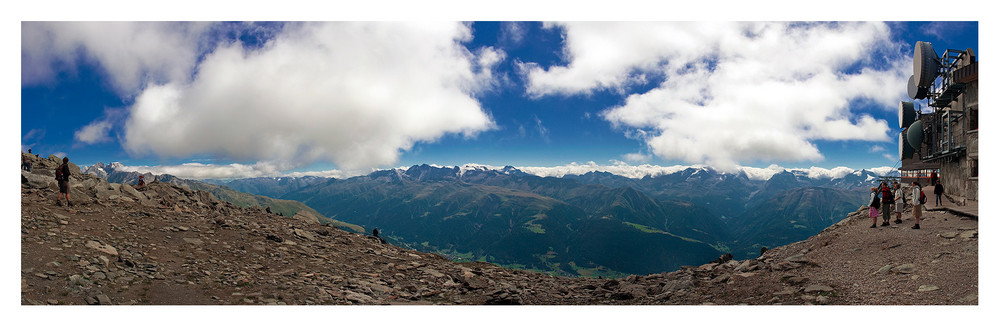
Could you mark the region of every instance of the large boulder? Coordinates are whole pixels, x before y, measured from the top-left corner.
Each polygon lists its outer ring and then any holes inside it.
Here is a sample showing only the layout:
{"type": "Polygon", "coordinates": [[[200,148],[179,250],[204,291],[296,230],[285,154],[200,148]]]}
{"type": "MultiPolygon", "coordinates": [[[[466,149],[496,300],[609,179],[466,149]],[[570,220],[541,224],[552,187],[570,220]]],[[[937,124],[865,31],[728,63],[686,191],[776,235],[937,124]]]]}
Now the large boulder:
{"type": "Polygon", "coordinates": [[[46,176],[42,174],[29,173],[23,170],[21,171],[22,179],[22,186],[33,189],[40,189],[49,188],[50,184],[57,187],[56,182],[54,178],[50,176],[46,176]]]}
{"type": "Polygon", "coordinates": [[[95,190],[96,194],[96,198],[101,201],[106,201],[119,199],[121,196],[120,184],[116,183],[104,183],[96,186],[95,190]]]}
{"type": "Polygon", "coordinates": [[[148,200],[148,197],[144,194],[136,190],[132,185],[126,184],[120,184],[121,193],[135,200],[139,200],[140,201],[144,200],[148,200]]]}

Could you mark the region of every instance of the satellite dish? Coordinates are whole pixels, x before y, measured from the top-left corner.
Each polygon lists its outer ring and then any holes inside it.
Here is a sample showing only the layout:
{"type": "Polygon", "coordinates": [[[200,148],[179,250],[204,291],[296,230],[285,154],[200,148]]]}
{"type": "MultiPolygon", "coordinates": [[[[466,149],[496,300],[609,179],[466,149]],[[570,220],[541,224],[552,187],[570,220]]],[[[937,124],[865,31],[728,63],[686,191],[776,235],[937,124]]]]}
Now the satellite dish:
{"type": "Polygon", "coordinates": [[[927,97],[928,91],[928,87],[920,87],[916,85],[915,78],[913,75],[911,75],[908,82],[907,87],[907,92],[909,97],[913,99],[922,99],[927,97]]]}
{"type": "Polygon", "coordinates": [[[915,121],[916,115],[913,102],[909,102],[901,101],[899,104],[899,124],[900,128],[905,128],[911,124],[915,121]]]}
{"type": "Polygon", "coordinates": [[[916,87],[928,88],[933,84],[940,66],[939,58],[929,42],[918,41],[915,46],[913,62],[913,74],[916,87]]]}
{"type": "Polygon", "coordinates": [[[916,150],[920,148],[922,141],[923,137],[922,122],[919,120],[915,120],[908,128],[906,134],[906,138],[909,145],[916,150]]]}
{"type": "Polygon", "coordinates": [[[904,160],[912,158],[915,151],[908,143],[904,138],[904,133],[900,133],[899,138],[899,146],[900,160],[904,160]]]}

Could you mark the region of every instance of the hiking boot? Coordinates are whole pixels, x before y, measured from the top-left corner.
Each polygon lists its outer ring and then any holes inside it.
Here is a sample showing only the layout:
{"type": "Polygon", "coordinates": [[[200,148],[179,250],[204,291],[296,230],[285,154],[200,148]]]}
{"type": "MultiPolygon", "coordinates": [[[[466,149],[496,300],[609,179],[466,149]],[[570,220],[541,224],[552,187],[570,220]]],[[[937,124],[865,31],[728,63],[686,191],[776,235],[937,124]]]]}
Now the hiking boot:
{"type": "Polygon", "coordinates": [[[72,207],[73,205],[71,202],[67,201],[67,206],[72,207]]]}
{"type": "Polygon", "coordinates": [[[56,205],[61,207],[62,205],[63,207],[63,203],[61,201],[57,201],[56,204],[56,205]]]}
{"type": "Polygon", "coordinates": [[[914,229],[920,229],[920,225],[919,224],[916,224],[910,228],[914,229]]]}
{"type": "Polygon", "coordinates": [[[871,228],[876,228],[877,227],[876,224],[873,223],[870,227],[871,228]]]}
{"type": "Polygon", "coordinates": [[[902,220],[898,219],[897,218],[894,222],[894,223],[899,224],[903,223],[902,222],[902,220]]]}
{"type": "Polygon", "coordinates": [[[884,222],[879,226],[885,227],[883,226],[888,226],[890,225],[888,221],[884,222]]]}

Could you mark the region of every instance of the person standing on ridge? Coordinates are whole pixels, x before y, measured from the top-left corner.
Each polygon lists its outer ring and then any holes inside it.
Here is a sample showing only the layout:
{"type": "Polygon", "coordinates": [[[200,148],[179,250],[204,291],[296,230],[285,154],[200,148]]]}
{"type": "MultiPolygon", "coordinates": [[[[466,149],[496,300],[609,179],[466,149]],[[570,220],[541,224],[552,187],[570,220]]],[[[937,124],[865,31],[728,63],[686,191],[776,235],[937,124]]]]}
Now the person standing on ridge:
{"type": "Polygon", "coordinates": [[[61,197],[65,197],[67,206],[72,206],[68,194],[70,172],[68,164],[69,162],[68,157],[64,157],[63,162],[60,166],[56,168],[55,176],[58,183],[59,191],[60,192],[57,196],[57,205],[62,207],[61,197]]]}
{"type": "Polygon", "coordinates": [[[893,201],[893,194],[886,182],[883,181],[880,185],[881,211],[883,219],[881,226],[888,226],[891,224],[889,223],[891,216],[893,201]]]}
{"type": "Polygon", "coordinates": [[[896,220],[893,222],[897,224],[902,224],[901,216],[903,211],[904,205],[904,191],[898,182],[893,183],[895,206],[896,220]]]}
{"type": "Polygon", "coordinates": [[[918,200],[914,202],[912,212],[914,219],[915,223],[912,229],[920,229],[919,221],[921,216],[921,211],[923,204],[922,202],[927,201],[921,197],[922,193],[921,186],[918,182],[914,181],[912,184],[912,193],[913,199],[918,200]]]}
{"type": "Polygon", "coordinates": [[[869,206],[869,217],[871,217],[873,223],[869,228],[876,228],[877,220],[879,215],[878,210],[879,201],[877,188],[872,186],[870,195],[869,206]]]}
{"type": "Polygon", "coordinates": [[[937,181],[934,188],[935,200],[935,205],[940,207],[943,203],[942,198],[944,191],[943,185],[941,185],[940,181],[937,181]]]}
{"type": "Polygon", "coordinates": [[[22,154],[22,164],[21,169],[26,171],[30,173],[31,171],[31,163],[28,158],[31,156],[30,152],[30,148],[28,155],[22,154]]]}

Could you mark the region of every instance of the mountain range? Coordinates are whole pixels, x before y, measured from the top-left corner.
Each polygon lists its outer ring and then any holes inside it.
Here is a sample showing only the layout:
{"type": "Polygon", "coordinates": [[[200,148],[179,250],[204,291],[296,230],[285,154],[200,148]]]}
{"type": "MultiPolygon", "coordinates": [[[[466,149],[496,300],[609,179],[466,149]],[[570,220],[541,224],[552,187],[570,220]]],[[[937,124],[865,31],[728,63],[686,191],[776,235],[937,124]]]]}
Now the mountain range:
{"type": "Polygon", "coordinates": [[[328,218],[370,229],[377,227],[389,242],[428,252],[435,252],[455,260],[488,261],[511,267],[557,274],[586,276],[654,273],[705,262],[728,252],[738,259],[755,257],[762,247],[774,247],[806,239],[865,203],[868,188],[880,177],[876,172],[861,170],[834,178],[812,178],[804,171],[784,171],[763,179],[752,179],[744,173],[722,173],[709,168],[689,168],[669,174],[632,178],[601,172],[551,177],[535,176],[511,166],[500,168],[472,165],[449,167],[422,165],[401,169],[379,170],[363,176],[340,179],[324,177],[295,177],[204,180],[227,189],[301,202],[328,218]]]}

